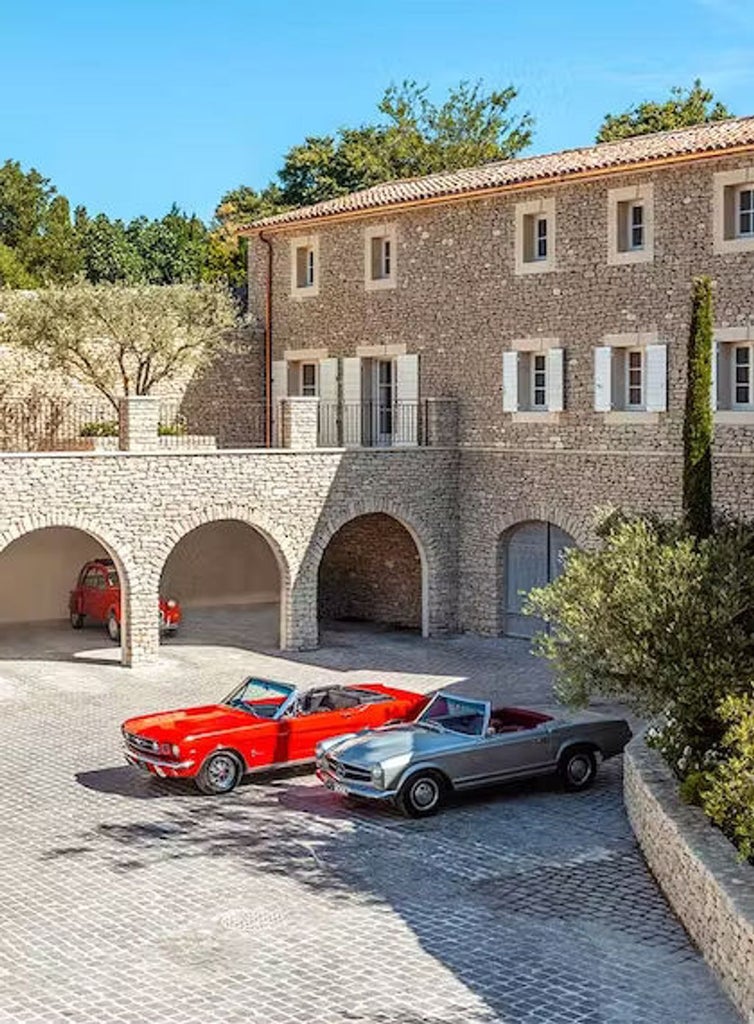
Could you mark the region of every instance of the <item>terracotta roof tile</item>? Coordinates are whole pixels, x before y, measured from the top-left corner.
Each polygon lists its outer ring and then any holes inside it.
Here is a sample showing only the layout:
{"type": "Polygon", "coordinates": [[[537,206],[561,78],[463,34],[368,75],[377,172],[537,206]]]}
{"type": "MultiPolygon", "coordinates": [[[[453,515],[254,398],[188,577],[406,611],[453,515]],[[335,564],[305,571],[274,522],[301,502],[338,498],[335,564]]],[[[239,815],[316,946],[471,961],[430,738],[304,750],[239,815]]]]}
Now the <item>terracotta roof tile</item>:
{"type": "Polygon", "coordinates": [[[754,145],[754,116],[702,124],[688,128],[647,135],[544,155],[508,160],[465,169],[388,182],[312,205],[297,208],[258,220],[242,228],[244,232],[314,221],[347,213],[373,210],[431,198],[448,197],[535,181],[545,181],[574,173],[596,171],[673,157],[702,155],[706,152],[754,145]]]}

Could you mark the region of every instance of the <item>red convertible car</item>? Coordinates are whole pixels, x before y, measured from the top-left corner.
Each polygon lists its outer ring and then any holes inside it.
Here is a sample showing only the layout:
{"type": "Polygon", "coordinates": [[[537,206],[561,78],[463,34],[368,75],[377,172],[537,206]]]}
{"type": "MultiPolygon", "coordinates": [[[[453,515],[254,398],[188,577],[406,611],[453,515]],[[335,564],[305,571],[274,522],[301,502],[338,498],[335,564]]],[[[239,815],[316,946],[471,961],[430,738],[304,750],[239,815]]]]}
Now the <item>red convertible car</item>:
{"type": "MultiPolygon", "coordinates": [[[[70,624],[75,629],[81,629],[86,618],[105,624],[110,638],[115,642],[120,641],[121,605],[120,587],[117,571],[112,559],[102,558],[87,562],[80,571],[75,588],[70,592],[69,601],[70,624]]],[[[159,597],[159,612],[160,628],[163,633],[175,632],[181,620],[181,610],[177,601],[159,597]]]]}
{"type": "Polygon", "coordinates": [[[376,684],[319,687],[302,693],[289,684],[249,677],[219,704],[130,718],[121,727],[128,762],[163,778],[193,778],[202,793],[223,794],[232,791],[246,773],[314,761],[317,742],[333,736],[415,718],[428,699],[420,694],[376,684]]]}

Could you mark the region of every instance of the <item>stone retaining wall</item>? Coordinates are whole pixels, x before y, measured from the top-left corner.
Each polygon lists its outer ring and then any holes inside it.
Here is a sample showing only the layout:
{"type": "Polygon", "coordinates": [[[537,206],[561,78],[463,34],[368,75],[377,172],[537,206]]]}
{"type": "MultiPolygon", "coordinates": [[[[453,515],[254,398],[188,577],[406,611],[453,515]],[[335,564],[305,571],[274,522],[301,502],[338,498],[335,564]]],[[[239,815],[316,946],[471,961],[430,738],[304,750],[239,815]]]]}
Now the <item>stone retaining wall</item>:
{"type": "Polygon", "coordinates": [[[739,860],[733,847],[721,833],[711,825],[700,809],[686,805],[679,797],[677,781],[659,753],[648,748],[642,732],[628,747],[625,754],[624,797],[630,821],[649,867],[673,909],[743,1015],[747,1024],[754,1024],[754,867],[739,860]]]}

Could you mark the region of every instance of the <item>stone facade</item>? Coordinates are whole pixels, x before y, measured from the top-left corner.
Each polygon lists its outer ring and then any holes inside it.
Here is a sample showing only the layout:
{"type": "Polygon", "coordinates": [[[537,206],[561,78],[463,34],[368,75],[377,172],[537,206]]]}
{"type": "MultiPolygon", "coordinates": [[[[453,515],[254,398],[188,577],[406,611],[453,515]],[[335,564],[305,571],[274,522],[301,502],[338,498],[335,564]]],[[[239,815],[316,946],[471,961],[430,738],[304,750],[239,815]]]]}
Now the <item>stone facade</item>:
{"type": "Polygon", "coordinates": [[[709,822],[700,810],[682,803],[678,795],[677,782],[659,754],[646,747],[643,734],[633,740],[626,751],[624,773],[624,797],[631,824],[650,868],[684,927],[721,979],[726,989],[748,1024],[754,1019],[754,867],[738,860],[734,848],[709,822]]]}
{"type": "MultiPolygon", "coordinates": [[[[341,360],[368,351],[403,351],[419,355],[419,396],[429,400],[458,400],[459,483],[459,617],[462,628],[493,634],[500,631],[500,536],[510,525],[543,515],[583,543],[590,543],[595,509],[608,505],[672,515],[680,510],[683,408],[692,279],[706,273],[715,281],[716,325],[722,330],[754,324],[753,252],[716,254],[712,240],[714,175],[754,167],[753,154],[693,159],[662,168],[615,172],[588,180],[527,186],[523,198],[555,210],[556,256],[551,269],[535,274],[516,274],[516,210],[523,194],[519,191],[412,208],[393,207],[389,215],[396,256],[395,287],[374,291],[364,287],[364,240],[372,225],[386,218],[384,210],[307,225],[308,237],[317,237],[319,265],[316,295],[290,297],[291,236],[303,228],[272,225],[264,230],[273,247],[272,310],[273,360],[283,360],[287,351],[315,348],[341,360]],[[595,412],[595,348],[630,342],[665,344],[667,363],[665,412],[595,412]],[[503,411],[502,355],[507,351],[556,345],[563,349],[563,410],[542,415],[503,411]],[[633,262],[610,261],[612,193],[650,196],[653,232],[651,258],[633,262]]],[[[754,513],[754,428],[747,413],[718,415],[714,460],[715,499],[719,508],[747,516],[754,513]]],[[[267,246],[252,235],[249,247],[252,310],[261,315],[265,301],[267,246]]]]}

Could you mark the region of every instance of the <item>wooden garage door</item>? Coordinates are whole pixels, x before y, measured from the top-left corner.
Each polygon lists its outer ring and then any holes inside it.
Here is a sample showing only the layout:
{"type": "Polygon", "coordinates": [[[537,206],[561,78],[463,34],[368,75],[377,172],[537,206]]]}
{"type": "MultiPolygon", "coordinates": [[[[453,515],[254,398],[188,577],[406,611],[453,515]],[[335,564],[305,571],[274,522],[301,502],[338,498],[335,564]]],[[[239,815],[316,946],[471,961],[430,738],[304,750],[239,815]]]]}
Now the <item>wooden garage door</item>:
{"type": "Polygon", "coordinates": [[[575,541],[564,531],[549,522],[526,522],[515,528],[504,548],[503,582],[504,602],[504,631],[508,636],[529,637],[545,626],[540,619],[522,614],[526,594],[534,587],[544,586],[555,578],[562,569],[562,554],[565,549],[575,546],[575,541]]]}

